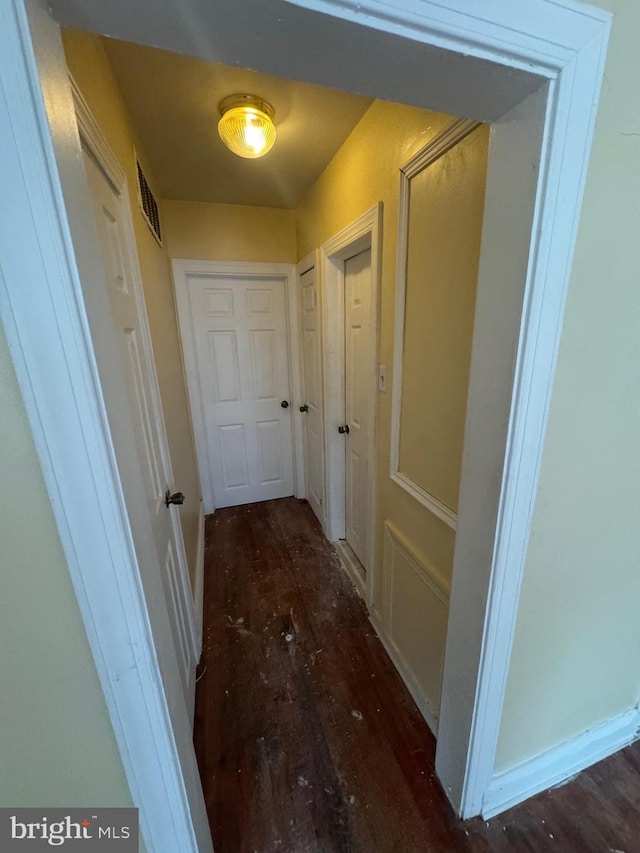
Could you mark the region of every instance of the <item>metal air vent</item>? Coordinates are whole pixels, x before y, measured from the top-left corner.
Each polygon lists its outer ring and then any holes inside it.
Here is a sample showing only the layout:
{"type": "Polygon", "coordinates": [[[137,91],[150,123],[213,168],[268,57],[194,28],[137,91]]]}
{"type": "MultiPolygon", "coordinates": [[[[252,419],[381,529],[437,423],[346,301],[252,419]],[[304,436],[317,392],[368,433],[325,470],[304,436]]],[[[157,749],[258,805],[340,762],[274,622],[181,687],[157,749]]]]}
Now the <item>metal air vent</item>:
{"type": "Polygon", "coordinates": [[[140,208],[146,221],[159,244],[162,245],[162,238],[158,205],[147,181],[139,161],[136,156],[136,163],[138,182],[140,208]]]}

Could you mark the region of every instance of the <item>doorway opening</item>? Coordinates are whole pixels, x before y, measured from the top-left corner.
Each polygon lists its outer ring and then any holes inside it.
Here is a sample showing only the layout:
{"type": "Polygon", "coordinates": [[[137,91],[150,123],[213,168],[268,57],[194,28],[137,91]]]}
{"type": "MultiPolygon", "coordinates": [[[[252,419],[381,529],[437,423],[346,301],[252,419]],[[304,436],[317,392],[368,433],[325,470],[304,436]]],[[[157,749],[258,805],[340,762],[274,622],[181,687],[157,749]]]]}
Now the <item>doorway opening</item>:
{"type": "MultiPolygon", "coordinates": [[[[445,683],[466,684],[464,697],[448,695],[451,713],[439,741],[439,769],[462,813],[478,812],[490,778],[512,626],[501,622],[501,615],[512,617],[527,537],[526,531],[537,473],[559,323],[564,299],[564,287],[545,290],[547,276],[566,283],[574,231],[573,222],[580,199],[584,161],[588,151],[595,98],[601,63],[600,47],[607,34],[603,18],[572,8],[557,13],[581,17],[582,28],[566,26],[568,48],[560,60],[549,47],[557,44],[557,20],[545,36],[538,33],[535,51],[532,47],[526,21],[516,28],[513,21],[492,21],[491,28],[502,27],[498,48],[494,29],[484,28],[474,45],[484,44],[484,60],[491,69],[517,68],[522,56],[528,57],[526,72],[506,74],[515,86],[534,74],[536,84],[527,91],[492,86],[484,75],[481,95],[497,90],[510,92],[511,101],[496,113],[488,195],[489,220],[485,217],[485,243],[479,292],[480,318],[491,314],[492,297],[506,302],[511,315],[505,319],[508,334],[491,339],[476,340],[471,378],[470,409],[466,432],[474,439],[487,430],[486,411],[476,410],[472,402],[488,389],[484,385],[489,375],[502,390],[498,429],[491,431],[496,443],[478,459],[478,443],[463,478],[463,497],[456,552],[456,566],[448,644],[445,683]],[[496,470],[508,472],[496,484],[491,501],[465,506],[464,493],[473,494],[479,482],[489,482],[496,470]],[[496,246],[494,228],[499,221],[515,239],[509,241],[510,273],[506,274],[503,246],[496,246]],[[528,202],[517,217],[507,204],[500,207],[507,185],[513,198],[523,191],[528,202]],[[543,127],[546,131],[539,182],[529,174],[532,148],[540,154],[543,127]],[[505,351],[518,354],[515,382],[511,370],[495,370],[504,360],[505,351]],[[553,77],[550,95],[555,109],[547,111],[547,90],[527,98],[538,84],[553,77]],[[523,454],[529,437],[538,449],[536,464],[523,466],[523,454]],[[511,44],[507,31],[526,35],[513,53],[504,54],[504,44],[511,44]],[[568,60],[579,54],[585,62],[571,66],[571,79],[563,76],[568,60]],[[491,642],[483,643],[486,625],[500,627],[501,642],[495,642],[496,631],[488,631],[491,642]],[[488,294],[483,286],[486,277],[498,285],[488,294]],[[520,566],[514,583],[506,566],[520,566]],[[542,326],[550,331],[548,337],[532,334],[542,326]],[[556,216],[559,199],[563,199],[563,217],[556,216]],[[534,219],[534,252],[529,252],[534,219]],[[524,397],[527,401],[526,412],[517,406],[524,397]],[[586,51],[598,38],[595,53],[586,51]],[[548,47],[543,63],[539,59],[544,46],[548,47]],[[526,328],[520,329],[520,316],[526,318],[526,328]],[[494,345],[499,341],[505,347],[497,353],[494,345]],[[457,631],[463,621],[468,624],[465,632],[457,631]],[[497,584],[500,594],[488,597],[497,584]],[[474,559],[467,553],[473,540],[474,559]],[[521,287],[507,288],[516,279],[521,287]],[[576,156],[565,156],[570,149],[576,156]]],[[[11,289],[11,340],[20,365],[29,362],[30,387],[47,371],[37,366],[37,356],[21,333],[22,319],[26,330],[32,328],[28,311],[23,317],[19,293],[11,289]]],[[[456,61],[462,57],[462,36],[452,40],[443,20],[435,23],[427,35],[407,16],[405,24],[420,42],[432,42],[437,31],[439,46],[447,45],[456,61]]],[[[49,192],[45,180],[34,190],[57,222],[64,219],[60,196],[49,192]]],[[[95,641],[95,626],[104,626],[99,602],[92,606],[82,590],[83,570],[79,565],[76,578],[83,611],[95,614],[91,635],[95,641]]],[[[34,147],[32,153],[40,170],[56,175],[50,151],[34,147]]],[[[40,407],[30,409],[40,431],[55,430],[59,422],[54,416],[42,425],[40,407]]],[[[23,47],[30,44],[13,21],[6,33],[23,47]]],[[[53,387],[66,380],[74,390],[73,377],[54,361],[48,369],[61,368],[53,387]]],[[[91,351],[89,334],[76,315],[72,326],[91,351]]],[[[28,114],[34,126],[42,130],[42,107],[28,114]]],[[[450,92],[449,101],[457,114],[471,114],[450,92]]],[[[69,274],[54,263],[60,284],[68,283],[69,274]]],[[[105,426],[98,405],[91,409],[97,425],[105,426]]],[[[49,399],[44,381],[37,399],[42,404],[49,399]]],[[[60,240],[69,251],[68,233],[62,228],[60,240]]],[[[384,49],[369,53],[381,57],[381,70],[386,58],[384,49]]],[[[129,719],[125,713],[119,735],[122,739],[129,719]]],[[[50,334],[60,335],[60,324],[53,321],[50,334]]],[[[122,524],[115,520],[112,528],[125,536],[122,524]]],[[[68,306],[64,297],[54,303],[64,311],[68,306]]],[[[109,694],[117,706],[120,694],[117,689],[109,694]]],[[[439,62],[447,52],[432,48],[439,62]]],[[[475,47],[468,64],[473,65],[478,55],[475,47]]],[[[110,627],[103,636],[109,650],[110,627]]],[[[14,202],[19,210],[20,195],[16,192],[14,202]]],[[[31,103],[32,96],[25,96],[20,103],[31,103]]],[[[24,232],[20,242],[23,247],[29,232],[24,232]]],[[[440,101],[447,101],[447,94],[440,92],[440,101]]],[[[438,74],[433,79],[447,79],[448,75],[438,74]]],[[[72,548],[70,562],[77,566],[72,548]]],[[[30,78],[25,71],[25,92],[30,78]]],[[[134,617],[142,620],[142,610],[134,617]]],[[[161,701],[156,690],[154,701],[161,701]]]]}
{"type": "MultiPolygon", "coordinates": [[[[377,419],[388,413],[391,397],[388,388],[379,389],[380,363],[392,365],[394,276],[398,255],[422,240],[419,222],[406,246],[399,243],[397,215],[402,173],[408,154],[419,156],[426,139],[446,137],[443,155],[457,157],[435,177],[446,182],[448,168],[459,178],[477,162],[457,153],[449,132],[451,117],[387,102],[373,102],[295,208],[295,243],[289,261],[297,261],[305,242],[313,248],[315,291],[307,268],[297,281],[292,264],[247,259],[264,250],[263,231],[274,216],[254,204],[252,226],[227,227],[242,248],[233,250],[228,234],[212,249],[217,236],[206,217],[213,212],[220,220],[238,213],[235,204],[175,199],[162,203],[160,217],[165,245],[171,264],[205,515],[224,508],[295,495],[310,496],[301,444],[312,457],[311,431],[302,438],[308,405],[306,378],[319,379],[316,419],[321,425],[321,440],[315,446],[319,459],[309,461],[308,470],[324,471],[324,481],[316,492],[327,538],[335,544],[401,674],[412,690],[433,731],[437,732],[447,619],[433,620],[432,609],[448,605],[448,598],[434,598],[431,574],[451,578],[454,544],[442,558],[420,529],[423,507],[411,507],[412,525],[405,524],[403,498],[386,478],[389,448],[388,421],[380,434],[377,419]],[[398,560],[396,553],[383,555],[385,530],[397,527],[414,562],[398,560]],[[313,195],[323,183],[329,220],[320,228],[312,223],[321,207],[313,195]],[[422,587],[409,593],[408,574],[419,565],[422,587]],[[387,158],[377,162],[375,147],[387,128],[387,158]],[[369,185],[355,195],[352,175],[367,174],[369,185]],[[424,636],[420,623],[437,624],[437,637],[424,636]],[[339,167],[348,171],[338,182],[333,173],[339,167]],[[387,343],[384,357],[380,346],[383,329],[387,343]],[[354,218],[347,212],[350,208],[365,212],[354,218]],[[387,270],[383,312],[383,267],[387,270]],[[353,154],[359,145],[366,154],[353,154]],[[363,205],[372,196],[376,204],[363,205]]],[[[162,80],[161,60],[180,78],[180,65],[193,60],[131,45],[98,42],[113,68],[118,91],[129,80],[121,94],[140,123],[138,159],[150,158],[147,123],[136,102],[136,86],[145,83],[140,66],[149,64],[162,80]]],[[[451,221],[445,230],[449,240],[474,246],[474,267],[466,273],[473,292],[477,275],[486,149],[477,146],[479,202],[468,215],[472,235],[451,221]]],[[[70,67],[78,78],[88,77],[78,45],[92,37],[64,33],[70,67]]],[[[419,327],[405,338],[412,343],[414,361],[422,359],[419,327]]],[[[442,269],[425,276],[423,290],[444,277],[442,269]]],[[[464,347],[470,351],[473,299],[464,347]]],[[[463,432],[464,405],[454,429],[463,432]]],[[[192,138],[188,127],[180,127],[180,137],[192,138]]],[[[464,375],[462,395],[466,400],[468,376],[464,375]]],[[[417,423],[424,417],[420,410],[410,415],[417,423]]],[[[153,187],[153,169],[146,170],[153,187]]],[[[438,237],[429,246],[437,252],[438,237]]],[[[421,197],[414,188],[414,204],[421,197]]]]}
{"type": "Polygon", "coordinates": [[[377,467],[376,463],[377,375],[379,359],[379,314],[381,283],[381,251],[382,204],[378,204],[321,245],[319,256],[319,266],[322,282],[322,291],[324,375],[326,479],[326,520],[324,529],[328,539],[337,544],[343,563],[360,594],[369,602],[367,575],[371,578],[375,569],[377,467]]]}

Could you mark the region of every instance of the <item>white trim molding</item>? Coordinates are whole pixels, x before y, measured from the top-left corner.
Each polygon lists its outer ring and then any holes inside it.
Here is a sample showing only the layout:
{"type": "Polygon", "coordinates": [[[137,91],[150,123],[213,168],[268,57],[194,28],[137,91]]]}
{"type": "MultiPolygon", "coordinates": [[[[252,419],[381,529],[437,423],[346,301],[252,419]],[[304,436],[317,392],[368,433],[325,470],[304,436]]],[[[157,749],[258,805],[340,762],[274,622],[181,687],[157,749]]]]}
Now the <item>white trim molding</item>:
{"type": "MultiPolygon", "coordinates": [[[[384,524],[382,582],[382,593],[380,607],[370,606],[370,619],[376,631],[419,709],[433,733],[437,736],[439,721],[439,696],[428,695],[428,688],[422,683],[394,638],[393,604],[394,588],[394,570],[395,560],[399,558],[405,566],[420,582],[429,595],[432,609],[430,616],[442,609],[444,614],[448,611],[450,591],[449,581],[431,563],[420,556],[393,522],[386,520],[384,524]]],[[[438,688],[433,687],[432,692],[441,688],[437,676],[438,688]]],[[[425,613],[421,613],[424,620],[430,617],[425,613]]]]}
{"type": "Polygon", "coordinates": [[[479,122],[461,119],[450,124],[401,167],[400,174],[394,328],[393,372],[391,417],[390,477],[399,486],[454,531],[457,525],[457,514],[427,490],[411,479],[407,473],[400,470],[400,444],[406,306],[411,180],[481,126],[479,122]]]}
{"type": "Polygon", "coordinates": [[[79,132],[81,141],[91,155],[99,160],[100,167],[114,187],[120,194],[127,186],[125,173],[102,132],[73,76],[69,72],[69,78],[79,132]]]}
{"type": "Polygon", "coordinates": [[[362,599],[366,601],[366,587],[365,578],[362,565],[348,543],[345,539],[335,541],[334,545],[337,555],[343,569],[353,584],[357,592],[362,599]]]}
{"type": "Polygon", "coordinates": [[[457,525],[457,514],[427,491],[423,489],[405,474],[399,471],[391,474],[391,480],[401,487],[419,503],[447,525],[451,529],[455,532],[457,525]]]}
{"type": "Polygon", "coordinates": [[[213,849],[192,743],[180,741],[189,723],[174,727],[161,674],[103,393],[90,321],[91,308],[80,277],[78,256],[100,258],[96,236],[88,233],[86,244],[74,250],[60,174],[77,179],[86,197],[73,199],[90,214],[90,201],[81,168],[81,154],[72,98],[57,27],[40,4],[28,2],[29,16],[22,0],[0,4],[0,134],[4,141],[0,172],[5,202],[13,214],[0,231],[0,311],[61,540],[133,801],[140,810],[141,833],[149,853],[179,850],[200,853],[213,849]],[[43,99],[37,60],[47,63],[46,86],[57,86],[55,148],[43,99]]]}
{"type": "Polygon", "coordinates": [[[205,568],[205,543],[206,521],[204,510],[204,504],[201,499],[199,509],[198,534],[197,540],[196,561],[196,570],[193,594],[196,630],[198,642],[197,655],[196,660],[199,661],[202,653],[203,634],[205,568]]]}
{"type": "MultiPolygon", "coordinates": [[[[306,255],[296,266],[296,290],[297,300],[296,304],[297,316],[294,324],[297,329],[300,365],[298,372],[300,384],[298,400],[300,405],[306,402],[305,396],[304,357],[303,348],[304,344],[303,311],[301,296],[301,279],[303,275],[311,270],[315,271],[317,302],[317,315],[319,343],[321,387],[319,402],[322,435],[324,440],[324,401],[322,392],[323,384],[323,375],[322,342],[323,338],[320,269],[320,251],[316,249],[306,255]]],[[[300,445],[297,449],[301,462],[296,471],[296,496],[300,498],[308,498],[307,483],[307,462],[305,444],[305,434],[303,422],[304,414],[300,412],[299,405],[296,405],[294,415],[299,424],[299,429],[296,433],[296,440],[300,439],[300,445]]],[[[321,518],[319,518],[324,531],[326,514],[326,496],[322,495],[321,518]]],[[[322,448],[321,470],[324,476],[326,461],[324,457],[325,450],[323,439],[322,448]]]]}
{"type": "Polygon", "coordinates": [[[287,265],[289,270],[285,282],[288,316],[287,314],[288,347],[290,371],[294,479],[295,496],[300,499],[304,498],[306,478],[303,429],[299,409],[302,399],[303,384],[301,342],[299,320],[300,315],[297,270],[296,265],[287,265]]]}
{"type": "Polygon", "coordinates": [[[312,269],[318,269],[319,265],[319,257],[318,250],[313,250],[298,262],[296,266],[297,273],[299,277],[312,269]]]}
{"type": "Polygon", "coordinates": [[[563,784],[588,767],[604,759],[638,739],[640,726],[640,710],[636,707],[608,720],[600,725],[550,749],[508,770],[495,774],[483,799],[482,816],[486,820],[549,788],[563,784]]]}
{"type": "Polygon", "coordinates": [[[376,509],[376,469],[377,401],[378,397],[377,370],[379,346],[379,320],[381,287],[382,215],[382,203],[378,203],[323,244],[320,249],[320,299],[322,319],[322,344],[325,452],[325,534],[332,543],[345,538],[345,478],[344,443],[336,428],[344,421],[345,403],[345,376],[344,261],[366,249],[371,249],[372,296],[371,303],[371,320],[374,354],[370,375],[371,424],[375,425],[369,438],[369,495],[371,501],[369,527],[369,564],[366,568],[366,603],[371,604],[376,562],[376,540],[375,531],[376,509]]]}
{"type": "Polygon", "coordinates": [[[394,644],[390,639],[379,618],[373,610],[369,617],[372,626],[399,674],[427,725],[437,739],[438,734],[439,722],[437,713],[431,702],[427,699],[415,676],[394,644]]]}
{"type": "Polygon", "coordinates": [[[379,0],[288,0],[298,6],[424,45],[425,70],[435,56],[439,64],[434,74],[442,83],[435,94],[430,83],[431,107],[492,123],[480,266],[445,663],[436,771],[457,813],[466,818],[478,814],[492,778],[521,587],[569,279],[609,35],[611,14],[572,0],[531,0],[525,4],[494,0],[472,5],[464,0],[406,0],[392,4],[379,0]],[[498,88],[508,93],[510,75],[533,74],[532,87],[496,112],[486,94],[498,88]],[[481,108],[467,101],[461,77],[484,95],[481,108]],[[440,50],[451,51],[451,65],[440,50]]]}
{"type": "Polygon", "coordinates": [[[202,400],[188,285],[188,276],[207,276],[233,278],[259,277],[265,279],[276,279],[284,282],[287,311],[287,349],[289,360],[290,408],[293,445],[292,449],[294,493],[298,497],[304,497],[304,460],[302,426],[299,418],[294,416],[301,396],[302,383],[300,361],[297,280],[295,265],[282,263],[221,261],[190,259],[172,259],[173,282],[193,427],[200,481],[202,485],[205,515],[215,511],[215,500],[212,476],[212,467],[207,439],[202,400]]]}
{"type": "MultiPolygon", "coordinates": [[[[410,563],[415,572],[419,575],[435,596],[448,608],[450,597],[450,582],[432,563],[419,556],[407,539],[392,521],[386,520],[384,524],[384,532],[386,540],[410,563]]],[[[386,589],[385,604],[386,612],[383,616],[383,620],[387,618],[390,601],[390,592],[386,589]]]]}
{"type": "MultiPolygon", "coordinates": [[[[384,87],[391,98],[493,123],[492,127],[471,374],[436,764],[438,775],[458,815],[479,815],[493,776],[497,740],[567,291],[612,15],[574,0],[482,0],[287,0],[307,12],[323,14],[322,36],[344,37],[343,22],[357,26],[364,42],[375,37],[381,55],[385,40],[407,39],[424,61],[419,79],[390,75],[381,56],[380,70],[359,67],[352,50],[300,52],[301,59],[274,50],[268,38],[245,47],[257,69],[277,57],[292,77],[349,88],[345,63],[369,85],[384,87]]],[[[135,582],[135,561],[78,273],[23,0],[9,0],[0,6],[0,128],[3,141],[0,175],[7,210],[0,232],[0,309],[83,618],[149,851],[210,851],[200,807],[191,813],[158,673],[158,663],[140,588],[135,582]],[[129,590],[118,598],[114,577],[125,575],[129,590]]],[[[166,12],[199,21],[207,12],[193,0],[166,5],[166,12]]],[[[181,45],[184,53],[202,29],[193,26],[181,45]]]]}

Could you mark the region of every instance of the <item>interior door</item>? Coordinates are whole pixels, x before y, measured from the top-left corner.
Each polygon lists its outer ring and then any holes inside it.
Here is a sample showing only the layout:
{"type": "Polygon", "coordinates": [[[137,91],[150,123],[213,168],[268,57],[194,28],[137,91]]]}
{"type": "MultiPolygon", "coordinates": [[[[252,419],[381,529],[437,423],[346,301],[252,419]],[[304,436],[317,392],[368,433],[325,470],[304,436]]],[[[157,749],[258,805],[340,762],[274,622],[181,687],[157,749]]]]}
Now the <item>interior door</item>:
{"type": "Polygon", "coordinates": [[[324,447],[323,424],[322,385],[321,338],[316,271],[314,267],[300,276],[300,292],[303,370],[303,395],[302,416],[305,458],[306,484],[306,497],[313,511],[319,520],[324,526],[324,447]]]}
{"type": "Polygon", "coordinates": [[[370,494],[369,475],[371,463],[374,413],[373,402],[373,376],[375,369],[375,358],[371,312],[372,302],[371,250],[367,249],[345,261],[345,423],[348,430],[346,434],[345,499],[345,534],[347,542],[366,571],[369,567],[370,549],[370,494]]]}
{"type": "Polygon", "coordinates": [[[145,341],[149,339],[143,298],[133,271],[137,259],[132,256],[131,243],[126,239],[127,229],[131,227],[130,212],[123,203],[123,199],[91,155],[85,153],[85,169],[91,194],[104,265],[112,317],[122,357],[147,505],[138,511],[147,510],[151,518],[154,542],[161,573],[169,625],[170,636],[164,636],[166,624],[160,617],[154,621],[154,601],[148,601],[152,619],[156,644],[160,650],[173,649],[180,669],[181,685],[165,684],[166,690],[181,692],[192,720],[195,694],[196,641],[193,624],[193,605],[180,524],[176,506],[165,501],[171,486],[169,472],[170,466],[162,415],[157,402],[159,398],[155,373],[145,341]]]}
{"type": "Polygon", "coordinates": [[[292,428],[291,420],[287,317],[285,286],[283,278],[200,275],[187,276],[188,292],[197,366],[197,376],[204,424],[205,440],[216,507],[226,507],[288,496],[294,494],[292,428]]]}

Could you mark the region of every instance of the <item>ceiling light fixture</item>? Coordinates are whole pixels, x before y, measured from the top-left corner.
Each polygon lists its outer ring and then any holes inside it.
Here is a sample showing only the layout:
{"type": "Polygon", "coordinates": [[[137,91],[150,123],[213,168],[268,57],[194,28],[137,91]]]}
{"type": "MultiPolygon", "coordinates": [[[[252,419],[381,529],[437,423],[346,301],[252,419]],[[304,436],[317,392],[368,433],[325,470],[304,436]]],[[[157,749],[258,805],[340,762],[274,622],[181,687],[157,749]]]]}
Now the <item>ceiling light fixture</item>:
{"type": "Polygon", "coordinates": [[[219,135],[226,146],[235,154],[244,158],[254,159],[262,156],[270,150],[276,140],[276,129],[273,122],[274,111],[270,104],[258,97],[251,95],[235,94],[223,99],[219,106],[221,116],[218,126],[219,135]]]}

